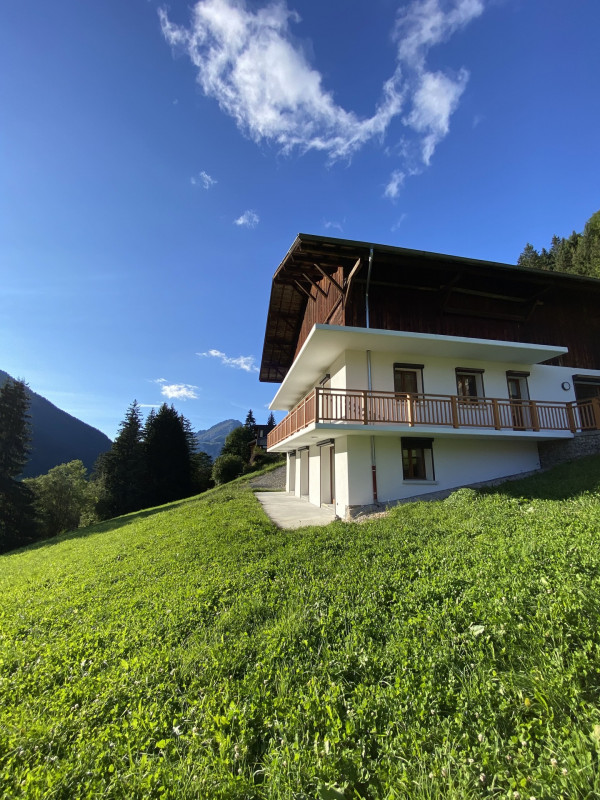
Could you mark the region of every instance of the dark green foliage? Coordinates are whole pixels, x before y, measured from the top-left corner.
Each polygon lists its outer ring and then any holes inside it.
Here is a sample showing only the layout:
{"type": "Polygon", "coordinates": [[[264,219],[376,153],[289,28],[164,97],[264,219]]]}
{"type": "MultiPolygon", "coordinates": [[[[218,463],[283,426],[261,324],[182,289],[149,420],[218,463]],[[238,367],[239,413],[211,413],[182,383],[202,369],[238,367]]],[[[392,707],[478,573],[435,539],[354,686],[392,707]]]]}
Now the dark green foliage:
{"type": "Polygon", "coordinates": [[[245,465],[244,460],[238,455],[232,453],[228,453],[220,456],[215,460],[212,471],[212,480],[218,485],[226,483],[242,475],[245,465]]]}
{"type": "Polygon", "coordinates": [[[256,436],[253,426],[244,425],[236,428],[228,434],[220,455],[234,455],[242,459],[243,463],[248,463],[250,459],[250,443],[255,440],[256,436]]]}
{"type": "Polygon", "coordinates": [[[76,529],[80,524],[81,518],[86,513],[91,514],[93,501],[86,478],[86,469],[81,461],[77,460],[52,468],[47,474],[34,478],[26,479],[26,483],[33,493],[36,511],[38,516],[41,534],[44,538],[54,536],[62,532],[76,529]]]}
{"type": "Polygon", "coordinates": [[[9,378],[0,389],[0,553],[33,541],[37,535],[33,505],[33,496],[29,488],[19,480],[29,455],[30,429],[28,411],[29,405],[26,390],[26,383],[9,378]]]}
{"type": "Polygon", "coordinates": [[[587,222],[573,258],[573,271],[578,274],[587,275],[600,278],[600,211],[597,211],[587,222]]]}
{"type": "Polygon", "coordinates": [[[482,493],[466,490],[441,503],[413,503],[397,507],[386,518],[290,531],[276,530],[242,480],[164,509],[149,510],[60,538],[49,548],[37,548],[3,557],[0,584],[0,753],[1,794],[10,799],[157,798],[165,800],[519,800],[591,800],[600,797],[600,607],[600,457],[482,493]]]}
{"type": "Polygon", "coordinates": [[[540,255],[531,243],[527,243],[524,249],[520,255],[517,262],[519,266],[531,268],[539,268],[540,255]]]}
{"type": "Polygon", "coordinates": [[[145,504],[147,489],[147,471],[143,439],[143,432],[141,412],[135,399],[120,426],[119,431],[110,451],[101,457],[95,469],[102,479],[102,491],[98,504],[98,515],[103,519],[120,515],[142,508],[145,504]]]}
{"type": "Polygon", "coordinates": [[[252,409],[250,409],[247,414],[244,425],[248,428],[252,428],[256,425],[256,421],[252,411],[252,409]]]}
{"type": "Polygon", "coordinates": [[[192,456],[190,436],[184,423],[184,418],[178,414],[174,407],[163,403],[158,412],[149,415],[144,430],[144,450],[146,469],[146,482],[147,486],[146,505],[150,506],[159,505],[189,496],[191,492],[192,467],[191,460],[192,456]]]}
{"type": "Polygon", "coordinates": [[[577,274],[600,279],[600,210],[587,221],[582,235],[573,231],[570,237],[564,238],[553,235],[550,251],[543,248],[539,253],[531,243],[527,243],[517,262],[519,266],[577,274]]]}
{"type": "MultiPolygon", "coordinates": [[[[29,403],[30,425],[31,429],[30,452],[22,473],[23,477],[34,477],[45,473],[52,467],[78,459],[82,461],[88,470],[91,470],[100,454],[109,450],[112,442],[105,434],[56,407],[46,399],[26,386],[25,392],[29,403]]],[[[11,377],[5,372],[0,370],[0,387],[11,377]]]]}
{"type": "Polygon", "coordinates": [[[198,494],[207,490],[213,486],[212,473],[213,461],[209,454],[203,451],[193,453],[191,460],[191,471],[192,494],[198,494]]]}
{"type": "Polygon", "coordinates": [[[267,426],[270,430],[276,426],[276,421],[273,412],[270,412],[267,422],[267,426]]]}

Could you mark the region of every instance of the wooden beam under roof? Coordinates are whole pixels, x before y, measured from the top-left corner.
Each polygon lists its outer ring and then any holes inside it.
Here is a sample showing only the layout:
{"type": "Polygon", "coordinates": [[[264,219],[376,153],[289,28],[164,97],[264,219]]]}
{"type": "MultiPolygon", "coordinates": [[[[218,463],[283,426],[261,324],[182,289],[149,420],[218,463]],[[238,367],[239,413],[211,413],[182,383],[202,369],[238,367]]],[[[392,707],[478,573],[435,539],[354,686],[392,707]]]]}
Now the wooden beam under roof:
{"type": "Polygon", "coordinates": [[[308,276],[304,273],[303,272],[303,276],[323,297],[327,297],[328,295],[321,287],[308,276]]]}
{"type": "Polygon", "coordinates": [[[342,294],[344,293],[344,289],[340,285],[332,276],[328,275],[322,267],[318,264],[314,264],[314,265],[324,277],[330,281],[338,290],[342,294]]]}
{"type": "Polygon", "coordinates": [[[294,280],[293,282],[296,288],[314,302],[317,299],[311,295],[313,294],[298,282],[298,280],[294,280]]]}

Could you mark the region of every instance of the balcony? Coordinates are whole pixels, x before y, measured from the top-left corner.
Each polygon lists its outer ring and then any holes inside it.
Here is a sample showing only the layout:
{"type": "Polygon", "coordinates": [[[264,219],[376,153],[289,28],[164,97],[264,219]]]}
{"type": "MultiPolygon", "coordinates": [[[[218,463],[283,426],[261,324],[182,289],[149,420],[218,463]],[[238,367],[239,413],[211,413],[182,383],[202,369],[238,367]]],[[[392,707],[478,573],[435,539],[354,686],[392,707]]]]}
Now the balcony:
{"type": "Polygon", "coordinates": [[[345,390],[325,389],[316,387],[268,434],[267,447],[271,448],[313,424],[340,425],[399,425],[411,428],[419,426],[436,426],[454,429],[484,429],[500,431],[571,432],[600,429],[600,399],[596,398],[578,403],[568,402],[499,399],[482,397],[474,398],[451,395],[407,394],[361,390],[345,390]]]}

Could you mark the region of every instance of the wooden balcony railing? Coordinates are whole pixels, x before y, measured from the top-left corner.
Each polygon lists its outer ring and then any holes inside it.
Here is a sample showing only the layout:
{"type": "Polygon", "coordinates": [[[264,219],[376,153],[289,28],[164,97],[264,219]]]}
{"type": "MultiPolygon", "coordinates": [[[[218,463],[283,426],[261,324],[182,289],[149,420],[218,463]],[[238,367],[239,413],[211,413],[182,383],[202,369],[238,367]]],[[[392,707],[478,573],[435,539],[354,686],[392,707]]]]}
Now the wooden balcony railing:
{"type": "Polygon", "coordinates": [[[410,427],[421,425],[520,431],[578,431],[600,429],[600,397],[580,402],[563,402],[485,398],[471,398],[451,395],[405,394],[359,390],[342,390],[315,388],[268,434],[267,448],[272,447],[313,423],[352,424],[398,424],[410,427]]]}

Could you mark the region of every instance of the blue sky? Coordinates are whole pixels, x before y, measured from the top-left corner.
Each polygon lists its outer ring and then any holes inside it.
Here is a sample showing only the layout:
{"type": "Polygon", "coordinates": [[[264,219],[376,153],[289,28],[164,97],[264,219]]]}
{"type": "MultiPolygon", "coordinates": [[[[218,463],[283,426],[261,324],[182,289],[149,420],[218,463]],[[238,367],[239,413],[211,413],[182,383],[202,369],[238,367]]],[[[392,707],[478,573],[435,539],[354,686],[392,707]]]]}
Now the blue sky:
{"type": "Polygon", "coordinates": [[[260,422],[277,387],[257,382],[272,275],[299,231],[514,263],[527,241],[545,247],[553,234],[568,235],[600,208],[600,47],[600,2],[554,0],[350,0],[269,2],[117,0],[5,0],[0,11],[0,181],[0,368],[27,380],[33,390],[112,437],[133,398],[146,407],[168,400],[199,429],[230,417],[243,418],[250,407],[260,422]]]}

